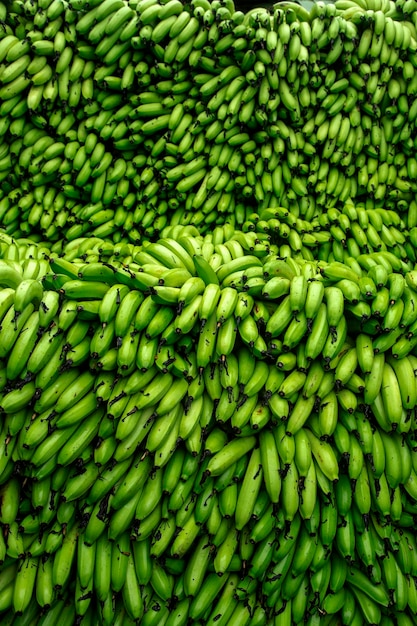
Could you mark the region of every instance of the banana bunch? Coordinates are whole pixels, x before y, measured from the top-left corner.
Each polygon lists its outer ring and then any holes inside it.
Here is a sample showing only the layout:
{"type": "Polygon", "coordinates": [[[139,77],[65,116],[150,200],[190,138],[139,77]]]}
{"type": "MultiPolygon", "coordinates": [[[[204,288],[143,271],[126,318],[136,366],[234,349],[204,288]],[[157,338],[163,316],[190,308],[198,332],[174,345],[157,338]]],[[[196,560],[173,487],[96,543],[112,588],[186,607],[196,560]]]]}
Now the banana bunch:
{"type": "MultiPolygon", "coordinates": [[[[410,232],[401,216],[390,209],[367,207],[362,203],[353,205],[350,199],[338,209],[334,208],[310,221],[298,219],[289,211],[281,207],[263,209],[258,214],[253,213],[243,226],[245,230],[252,229],[269,235],[273,243],[282,244],[284,233],[287,233],[289,245],[294,252],[300,250],[304,258],[319,258],[353,265],[355,259],[364,260],[374,253],[387,252],[395,255],[402,263],[395,262],[395,266],[412,269],[416,260],[413,242],[414,231],[410,232]]],[[[356,263],[354,271],[360,272],[356,263]]]]}
{"type": "MultiPolygon", "coordinates": [[[[414,461],[416,393],[414,345],[416,275],[391,252],[359,259],[361,275],[344,263],[280,255],[281,249],[267,237],[220,226],[204,237],[190,227],[166,228],[163,239],[137,246],[87,238],[69,242],[45,258],[48,270],[41,279],[25,279],[18,270],[28,255],[26,241],[3,238],[0,407],[3,416],[0,479],[0,546],[5,589],[2,612],[15,618],[40,609],[54,617],[65,593],[78,620],[99,618],[101,624],[113,624],[118,610],[123,619],[157,623],[163,613],[167,619],[216,620],[251,622],[255,615],[262,625],[284,617],[291,623],[326,618],[376,623],[394,612],[404,620],[414,613],[414,522],[417,481],[414,461]],[[375,306],[387,292],[386,310],[375,306]]],[[[42,244],[32,244],[31,257],[44,255],[42,244]]]]}
{"type": "Polygon", "coordinates": [[[4,13],[4,36],[0,41],[0,181],[0,225],[14,238],[31,235],[54,243],[86,236],[141,243],[143,238],[157,240],[165,226],[195,224],[204,233],[229,221],[240,228],[258,210],[281,206],[309,225],[297,234],[285,222],[278,228],[297,250],[304,239],[310,251],[331,235],[331,253],[338,262],[360,250],[392,248],[404,262],[413,254],[409,236],[395,223],[384,223],[383,230],[372,223],[368,233],[361,218],[351,229],[345,219],[326,221],[329,209],[337,212],[344,203],[365,204],[367,211],[390,210],[411,229],[416,226],[415,196],[417,171],[412,132],[417,113],[413,98],[417,88],[416,59],[417,39],[413,2],[337,0],[308,10],[293,3],[243,12],[230,1],[224,6],[217,0],[193,0],[188,6],[175,0],[164,3],[155,0],[73,3],[16,0],[4,13]],[[313,224],[321,217],[323,234],[313,224]]]}
{"type": "Polygon", "coordinates": [[[417,609],[416,477],[417,325],[415,121],[417,117],[417,28],[415,0],[343,0],[306,7],[290,1],[244,12],[230,0],[128,0],[15,0],[0,4],[0,558],[0,620],[2,624],[162,625],[415,624],[417,609]]]}

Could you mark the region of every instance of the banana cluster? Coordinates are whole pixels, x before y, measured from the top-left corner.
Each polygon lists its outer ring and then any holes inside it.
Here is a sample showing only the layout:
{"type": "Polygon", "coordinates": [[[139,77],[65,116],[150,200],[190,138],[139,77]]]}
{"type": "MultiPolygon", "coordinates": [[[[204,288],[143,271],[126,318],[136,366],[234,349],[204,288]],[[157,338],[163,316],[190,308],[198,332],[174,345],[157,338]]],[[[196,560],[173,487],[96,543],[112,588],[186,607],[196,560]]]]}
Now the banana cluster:
{"type": "MultiPolygon", "coordinates": [[[[269,207],[284,207],[305,222],[321,217],[332,234],[335,256],[339,261],[347,232],[336,218],[327,226],[327,209],[338,210],[347,201],[400,214],[408,229],[416,228],[417,165],[413,135],[417,113],[417,34],[414,20],[415,4],[390,0],[336,0],[334,4],[317,2],[311,10],[292,2],[269,9],[256,7],[244,13],[230,0],[192,0],[188,5],[176,0],[122,0],[106,1],[16,0],[2,7],[3,32],[0,41],[0,181],[0,224],[14,237],[34,236],[51,242],[76,239],[85,235],[140,243],[144,237],[156,241],[166,224],[195,224],[203,232],[228,221],[240,228],[252,212],[269,207]]],[[[385,224],[384,232],[368,233],[373,245],[404,246],[404,237],[385,224]]],[[[353,248],[365,246],[361,230],[355,226],[347,240],[353,248]]]]}
{"type": "MultiPolygon", "coordinates": [[[[360,275],[357,261],[364,261],[370,254],[387,252],[399,258],[394,264],[398,270],[412,269],[416,261],[414,228],[408,229],[406,224],[399,214],[387,208],[376,208],[368,204],[354,204],[349,200],[338,208],[332,208],[309,221],[295,216],[288,210],[282,207],[267,208],[251,214],[241,227],[245,231],[252,230],[270,235],[270,241],[281,247],[285,243],[289,246],[292,255],[301,253],[304,258],[309,260],[320,259],[328,261],[336,261],[349,265],[360,275]]],[[[409,219],[413,210],[410,205],[409,219]]]]}
{"type": "Polygon", "coordinates": [[[243,12],[230,0],[14,0],[0,3],[0,617],[2,625],[177,626],[193,623],[223,626],[347,625],[404,625],[417,624],[417,421],[417,224],[415,136],[417,113],[417,5],[415,0],[341,0],[314,3],[310,11],[292,0],[243,12]]]}
{"type": "Polygon", "coordinates": [[[38,619],[40,624],[53,623],[60,614],[80,624],[185,624],[190,621],[221,624],[378,623],[385,619],[414,624],[416,608],[417,546],[414,530],[417,496],[417,466],[415,462],[417,389],[416,381],[417,275],[388,250],[363,256],[360,275],[342,261],[306,260],[301,254],[284,256],[266,233],[219,227],[204,237],[194,227],[177,225],[164,230],[165,237],[139,247],[86,237],[64,245],[60,255],[40,244],[2,234],[0,268],[0,411],[3,418],[0,439],[0,580],[2,621],[38,619]]]}

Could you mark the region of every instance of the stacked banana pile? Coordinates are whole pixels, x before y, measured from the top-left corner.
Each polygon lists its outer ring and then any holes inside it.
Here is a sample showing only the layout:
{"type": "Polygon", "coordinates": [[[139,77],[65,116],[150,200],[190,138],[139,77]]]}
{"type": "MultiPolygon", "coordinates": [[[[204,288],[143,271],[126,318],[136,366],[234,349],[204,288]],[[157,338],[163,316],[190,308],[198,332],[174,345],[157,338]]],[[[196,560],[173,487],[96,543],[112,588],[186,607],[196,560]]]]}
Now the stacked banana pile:
{"type": "Polygon", "coordinates": [[[416,416],[417,272],[386,250],[358,257],[359,273],[340,261],[306,260],[301,254],[284,256],[269,236],[219,227],[205,237],[189,226],[171,226],[160,240],[140,247],[87,237],[66,244],[60,256],[33,242],[1,234],[0,289],[0,410],[2,415],[0,469],[0,607],[2,624],[129,624],[415,624],[417,611],[417,540],[414,529],[417,511],[416,416]]]}
{"type": "Polygon", "coordinates": [[[417,36],[414,0],[338,0],[333,4],[317,1],[309,12],[297,3],[280,3],[273,9],[238,10],[232,0],[161,1],[157,0],[15,0],[0,4],[2,27],[0,38],[0,178],[1,182],[0,223],[14,237],[31,236],[53,242],[88,235],[140,243],[143,237],[154,240],[168,223],[195,224],[203,231],[228,220],[240,227],[253,210],[281,206],[307,221],[350,199],[401,213],[408,228],[416,228],[417,161],[415,155],[415,122],[417,118],[417,36]]]}
{"type": "Polygon", "coordinates": [[[0,621],[3,626],[99,625],[212,626],[358,625],[407,626],[417,623],[417,378],[417,169],[415,132],[417,116],[417,0],[336,0],[333,5],[318,1],[310,9],[290,1],[242,12],[229,0],[0,0],[0,621]]]}

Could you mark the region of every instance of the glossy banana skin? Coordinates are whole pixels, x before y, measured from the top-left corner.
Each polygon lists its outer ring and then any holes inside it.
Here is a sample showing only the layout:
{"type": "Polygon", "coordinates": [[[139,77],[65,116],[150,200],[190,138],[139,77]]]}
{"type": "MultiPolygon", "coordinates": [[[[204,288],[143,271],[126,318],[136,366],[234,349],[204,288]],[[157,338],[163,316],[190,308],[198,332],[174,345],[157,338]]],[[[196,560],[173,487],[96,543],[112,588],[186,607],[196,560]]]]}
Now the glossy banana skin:
{"type": "Polygon", "coordinates": [[[0,221],[2,225],[0,271],[1,446],[0,575],[2,623],[116,623],[316,623],[411,622],[417,611],[415,584],[415,404],[416,286],[414,242],[416,161],[411,155],[411,130],[417,111],[414,103],[416,38],[412,2],[338,0],[330,9],[318,3],[310,14],[297,4],[239,14],[232,4],[194,0],[186,10],[177,0],[161,5],[151,0],[136,3],[44,0],[1,7],[0,89],[2,129],[0,221]],[[38,245],[23,240],[33,229],[42,238],[38,245]]]}
{"type": "MultiPolygon", "coordinates": [[[[341,614],[345,601],[371,613],[388,611],[397,598],[406,613],[414,603],[410,578],[417,569],[411,551],[416,469],[413,463],[414,427],[410,412],[415,406],[417,393],[410,380],[416,364],[412,354],[396,359],[393,346],[383,349],[382,334],[362,333],[356,342],[349,332],[331,359],[322,355],[354,318],[352,309],[334,310],[328,287],[343,280],[355,283],[347,264],[282,260],[268,250],[251,267],[264,266],[265,285],[273,276],[312,276],[325,289],[304,293],[304,303],[297,297],[297,313],[307,306],[309,315],[328,316],[328,337],[324,342],[312,323],[307,338],[316,359],[302,362],[303,334],[294,348],[294,360],[271,360],[268,350],[288,332],[284,327],[278,333],[274,315],[289,294],[248,297],[243,289],[221,287],[210,316],[214,322],[207,321],[199,286],[193,322],[187,320],[186,334],[175,331],[184,306],[150,287],[138,291],[134,306],[122,306],[128,290],[117,287],[119,295],[104,314],[102,286],[94,292],[97,304],[86,317],[70,304],[97,284],[111,286],[87,274],[68,290],[46,330],[35,332],[40,325],[40,298],[28,302],[26,318],[35,340],[28,349],[18,347],[27,333],[23,322],[7,334],[2,408],[4,412],[1,522],[3,529],[5,563],[12,563],[24,556],[24,568],[9,592],[12,610],[29,611],[32,596],[54,616],[60,593],[73,600],[76,615],[88,615],[98,608],[105,616],[107,597],[120,592],[119,604],[131,619],[151,619],[148,592],[167,608],[179,584],[192,591],[192,601],[182,591],[178,597],[178,614],[195,620],[212,610],[213,594],[225,593],[237,572],[242,579],[233,595],[235,604],[224,609],[220,594],[218,611],[244,616],[245,602],[262,610],[263,619],[269,619],[282,601],[291,606],[292,615],[341,614]],[[134,342],[135,324],[144,325],[138,312],[147,297],[157,311],[172,310],[173,316],[161,315],[155,363],[139,369],[110,361],[103,373],[98,348],[109,326],[108,348],[120,350],[114,321],[130,330],[134,362],[146,362],[138,353],[146,343],[134,342]],[[218,332],[231,318],[238,333],[243,319],[254,319],[241,333],[241,348],[228,353],[218,332]],[[52,370],[49,362],[32,374],[21,358],[35,364],[44,350],[66,366],[52,370]],[[70,359],[74,349],[88,341],[94,344],[79,361],[70,359]],[[214,346],[192,352],[203,332],[214,346]],[[255,358],[250,352],[262,337],[267,351],[255,358]],[[18,464],[26,478],[22,486],[13,475],[13,464],[18,464]],[[230,290],[247,298],[248,314],[230,290]],[[294,583],[303,580],[308,603],[294,583]],[[336,576],[341,559],[350,569],[336,576]],[[396,394],[397,405],[393,413],[389,400],[396,394]],[[16,392],[28,392],[24,403],[16,392]],[[378,345],[372,356],[367,345],[378,345]]],[[[4,318],[14,310],[13,289],[4,287],[4,318]]],[[[82,263],[73,258],[64,268],[75,276],[82,263]]],[[[170,269],[158,263],[151,271],[170,276],[170,269]]],[[[146,337],[154,315],[140,332],[146,337]]]]}

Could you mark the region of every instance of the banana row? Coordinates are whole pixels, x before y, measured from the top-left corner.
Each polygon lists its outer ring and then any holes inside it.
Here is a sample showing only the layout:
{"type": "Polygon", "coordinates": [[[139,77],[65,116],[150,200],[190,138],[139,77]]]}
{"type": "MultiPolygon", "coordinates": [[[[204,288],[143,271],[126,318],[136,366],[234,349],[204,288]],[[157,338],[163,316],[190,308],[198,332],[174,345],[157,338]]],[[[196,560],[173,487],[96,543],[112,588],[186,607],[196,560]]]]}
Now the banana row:
{"type": "MultiPolygon", "coordinates": [[[[145,372],[155,362],[160,369],[173,369],[177,373],[205,367],[219,359],[225,359],[243,344],[260,358],[275,359],[281,369],[301,368],[320,357],[327,367],[349,339],[347,329],[352,323],[358,335],[358,356],[361,375],[368,376],[374,366],[374,356],[389,351],[399,361],[413,352],[416,337],[415,273],[392,253],[384,252],[361,255],[350,266],[339,262],[310,261],[272,254],[268,242],[262,239],[247,255],[240,241],[248,247],[250,233],[235,232],[224,244],[194,237],[165,238],[138,249],[132,246],[123,264],[112,254],[112,262],[91,260],[88,254],[82,259],[69,261],[66,257],[34,258],[43,247],[26,246],[22,272],[17,258],[19,246],[10,243],[2,261],[2,316],[9,323],[2,328],[2,356],[8,358],[7,377],[11,380],[38,373],[53,354],[58,363],[64,358],[63,369],[68,361],[77,366],[91,357],[90,368],[116,367],[125,376],[136,366],[145,372]],[[194,365],[187,366],[179,353],[191,351],[193,340],[196,344],[194,365]],[[89,328],[93,321],[100,321],[103,327],[89,328]]],[[[65,250],[70,257],[75,245],[65,250]]],[[[339,378],[345,384],[345,374],[339,378]]]]}
{"type": "MultiPolygon", "coordinates": [[[[406,268],[412,269],[416,259],[415,250],[415,202],[410,203],[408,218],[409,229],[404,221],[395,211],[362,204],[354,205],[350,200],[338,209],[330,207],[328,212],[310,219],[295,217],[300,214],[294,207],[290,210],[280,206],[263,209],[257,214],[248,207],[242,211],[238,220],[241,224],[239,228],[245,232],[245,237],[240,236],[240,244],[246,251],[257,242],[249,240],[265,240],[272,244],[271,251],[279,253],[283,256],[301,254],[306,260],[322,259],[328,261],[337,261],[354,265],[355,272],[360,273],[360,267],[355,261],[370,253],[389,252],[396,270],[406,268]],[[393,259],[392,254],[397,256],[401,263],[393,259]],[[256,236],[248,231],[255,231],[256,236]]],[[[222,243],[234,234],[237,219],[233,219],[225,226],[222,235],[222,226],[215,227],[214,242],[222,243]]],[[[81,238],[87,235],[88,225],[77,223],[74,229],[68,224],[67,234],[76,246],[81,238]]],[[[107,220],[109,213],[100,202],[88,208],[91,221],[95,214],[100,222],[102,217],[107,220]]],[[[181,231],[181,226],[163,226],[159,238],[175,238],[181,231]]],[[[11,245],[5,245],[4,256],[16,261],[18,255],[11,245]]],[[[109,234],[106,229],[108,222],[104,222],[104,228],[95,232],[101,237],[94,237],[95,241],[106,239],[109,234]]],[[[41,213],[48,219],[53,219],[54,211],[41,213]]],[[[56,251],[62,253],[62,240],[56,242],[56,251]]],[[[119,232],[119,242],[122,247],[127,239],[119,232]]],[[[143,242],[138,232],[134,239],[137,246],[143,242]]],[[[35,262],[32,261],[28,273],[35,270],[35,262]]],[[[207,233],[205,241],[210,241],[210,234],[207,233]]],[[[7,196],[6,205],[11,204],[7,196]]],[[[42,211],[42,205],[37,205],[42,211]]],[[[19,208],[15,206],[18,215],[19,208]]],[[[194,229],[193,234],[198,235],[194,229]]]]}
{"type": "MultiPolygon", "coordinates": [[[[395,269],[412,269],[415,262],[414,227],[409,230],[399,214],[389,209],[361,203],[354,205],[349,201],[339,208],[333,208],[310,221],[297,218],[289,211],[282,207],[268,208],[252,214],[242,225],[242,229],[246,231],[250,229],[268,234],[271,241],[280,246],[286,237],[293,254],[298,249],[305,258],[317,258],[329,261],[337,261],[347,264],[355,264],[355,271],[361,275],[361,261],[366,262],[373,253],[386,252],[396,255],[400,262],[394,261],[395,269]]],[[[412,215],[415,207],[410,205],[408,219],[411,225],[412,215]]]]}
{"type": "MultiPolygon", "coordinates": [[[[92,543],[86,542],[76,523],[69,523],[67,533],[56,551],[42,560],[35,556],[22,557],[22,568],[12,561],[1,573],[0,580],[5,598],[2,604],[12,603],[17,616],[33,609],[33,595],[50,619],[63,609],[58,596],[74,594],[76,616],[90,624],[92,610],[98,610],[100,624],[119,623],[116,616],[121,609],[125,618],[155,625],[162,614],[167,623],[187,623],[187,619],[232,623],[239,616],[239,623],[249,624],[256,616],[256,624],[268,624],[285,616],[285,623],[311,623],[336,616],[345,624],[361,622],[371,624],[395,617],[412,624],[416,601],[415,580],[415,540],[412,533],[405,529],[399,534],[394,527],[383,527],[376,516],[371,516],[366,529],[359,515],[360,539],[347,560],[345,556],[353,522],[349,515],[342,521],[330,512],[331,504],[322,503],[323,525],[303,522],[298,515],[286,528],[282,523],[275,533],[264,531],[265,539],[251,540],[265,514],[246,532],[240,534],[223,519],[216,533],[189,539],[189,543],[196,542],[195,552],[189,561],[177,557],[166,559],[163,567],[157,558],[159,538],[155,539],[156,532],[137,540],[124,533],[117,542],[110,542],[103,536],[92,543]],[[331,552],[332,538],[328,544],[328,527],[333,527],[335,550],[331,552]],[[75,585],[69,581],[74,563],[78,563],[75,585]],[[247,564],[242,573],[243,560],[247,564]]],[[[162,519],[165,528],[172,526],[175,520],[162,519]]],[[[178,537],[190,525],[187,520],[178,537]]]]}
{"type": "MultiPolygon", "coordinates": [[[[78,365],[91,356],[91,367],[105,367],[99,359],[103,356],[127,375],[136,366],[145,371],[157,359],[158,366],[170,360],[170,366],[178,359],[176,345],[191,348],[191,339],[196,341],[196,368],[203,368],[217,358],[225,358],[243,343],[260,358],[277,358],[283,369],[321,357],[327,363],[336,357],[347,339],[347,327],[351,323],[361,337],[360,363],[362,374],[369,374],[373,364],[372,355],[390,350],[396,359],[401,359],[411,353],[415,345],[415,298],[416,280],[413,271],[392,253],[384,252],[361,255],[349,266],[335,260],[329,263],[290,257],[281,258],[272,253],[267,241],[261,240],[247,255],[239,240],[246,246],[250,240],[249,233],[234,232],[232,238],[222,245],[207,241],[202,243],[195,237],[165,238],[139,249],[133,248],[130,262],[95,260],[58,257],[25,259],[22,273],[18,260],[11,260],[12,252],[2,261],[2,316],[16,324],[3,327],[3,357],[10,357],[8,377],[17,379],[28,363],[30,373],[37,373],[58,347],[61,332],[70,329],[64,350],[57,350],[78,365]],[[104,326],[89,331],[89,323],[100,320],[104,326]],[[64,297],[66,304],[54,319],[64,297]],[[362,346],[367,340],[368,348],[366,355],[362,346]],[[43,337],[39,336],[38,327],[43,329],[43,337]]],[[[16,243],[9,247],[16,252],[16,243]]]]}

